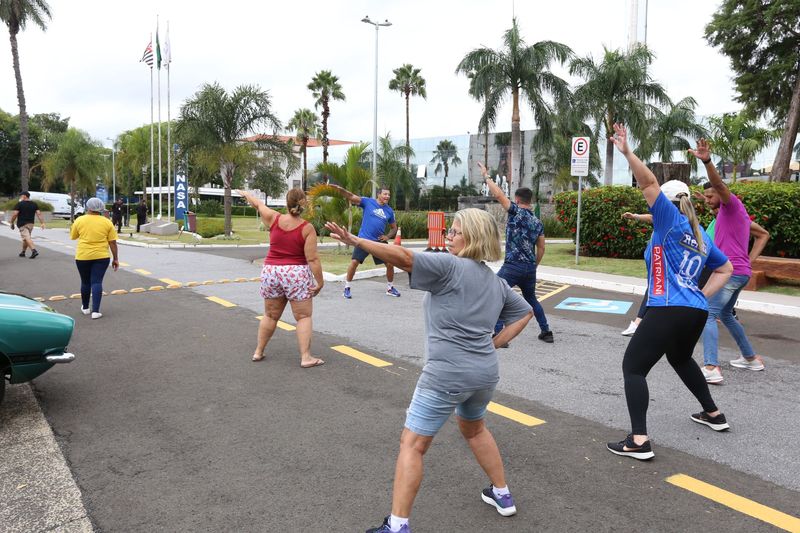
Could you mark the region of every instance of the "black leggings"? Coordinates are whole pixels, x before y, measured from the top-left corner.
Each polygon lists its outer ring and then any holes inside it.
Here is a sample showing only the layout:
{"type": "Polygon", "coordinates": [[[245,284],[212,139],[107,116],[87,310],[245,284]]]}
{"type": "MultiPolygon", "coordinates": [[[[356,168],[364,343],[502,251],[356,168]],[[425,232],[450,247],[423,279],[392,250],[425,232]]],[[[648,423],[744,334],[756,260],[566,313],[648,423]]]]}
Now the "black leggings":
{"type": "Polygon", "coordinates": [[[694,348],[705,326],[707,311],[689,307],[648,307],[645,315],[628,345],[623,360],[623,370],[626,399],[631,420],[633,435],[647,435],[646,416],[649,400],[649,393],[646,376],[665,353],[670,364],[686,386],[698,400],[706,413],[718,410],[709,392],[708,385],[699,367],[692,357],[694,348]]]}

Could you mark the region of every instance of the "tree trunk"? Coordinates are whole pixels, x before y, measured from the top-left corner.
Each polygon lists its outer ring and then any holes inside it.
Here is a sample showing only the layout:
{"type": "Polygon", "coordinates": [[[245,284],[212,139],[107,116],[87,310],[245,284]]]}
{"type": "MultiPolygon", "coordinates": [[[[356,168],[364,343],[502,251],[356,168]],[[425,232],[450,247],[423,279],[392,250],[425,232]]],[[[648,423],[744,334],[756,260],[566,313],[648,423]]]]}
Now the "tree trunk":
{"type": "Polygon", "coordinates": [[[488,173],[489,170],[488,161],[488,142],[489,138],[488,125],[487,126],[484,133],[485,146],[484,147],[484,165],[486,168],[488,173]]]}
{"type": "Polygon", "coordinates": [[[323,136],[322,140],[323,150],[323,163],[327,163],[328,155],[328,126],[329,108],[327,99],[323,101],[322,126],[322,130],[323,136]]]}
{"type": "Polygon", "coordinates": [[[443,211],[447,211],[448,204],[447,201],[447,191],[446,184],[449,171],[449,168],[447,163],[445,160],[444,169],[443,189],[444,207],[443,211]]]}
{"type": "Polygon", "coordinates": [[[406,92],[406,153],[406,169],[410,170],[409,163],[410,165],[409,158],[410,140],[409,117],[409,96],[410,96],[408,92],[406,92]]]}
{"type": "Polygon", "coordinates": [[[302,190],[305,191],[307,190],[307,151],[308,137],[303,137],[303,175],[301,185],[302,190]]]}
{"type": "Polygon", "coordinates": [[[790,165],[792,153],[800,124],[800,72],[795,75],[797,77],[793,91],[785,127],[773,165],[771,176],[771,181],[781,181],[788,182],[791,177],[790,165]]]}
{"type": "Polygon", "coordinates": [[[29,184],[28,180],[29,160],[29,143],[28,120],[26,109],[26,104],[22,82],[17,43],[16,32],[9,30],[13,66],[15,74],[19,111],[20,131],[20,178],[21,190],[28,190],[29,184]]]}
{"type": "Polygon", "coordinates": [[[511,156],[508,160],[509,170],[509,191],[515,190],[515,184],[519,185],[519,168],[515,163],[519,157],[520,151],[520,122],[519,99],[519,88],[514,88],[512,96],[513,102],[511,132],[511,156]]]}
{"type": "Polygon", "coordinates": [[[70,182],[70,221],[74,223],[75,215],[75,182],[74,177],[70,182]]]}
{"type": "MultiPolygon", "coordinates": [[[[614,147],[613,143],[607,138],[606,141],[606,157],[604,175],[604,185],[609,186],[613,185],[613,169],[614,147]]],[[[613,135],[613,128],[611,124],[611,114],[610,111],[606,120],[606,135],[609,136],[613,135]]]]}
{"type": "Polygon", "coordinates": [[[232,199],[231,192],[235,169],[236,168],[235,164],[224,162],[221,165],[221,175],[224,187],[224,233],[226,237],[230,237],[232,232],[232,220],[231,215],[232,199]]]}

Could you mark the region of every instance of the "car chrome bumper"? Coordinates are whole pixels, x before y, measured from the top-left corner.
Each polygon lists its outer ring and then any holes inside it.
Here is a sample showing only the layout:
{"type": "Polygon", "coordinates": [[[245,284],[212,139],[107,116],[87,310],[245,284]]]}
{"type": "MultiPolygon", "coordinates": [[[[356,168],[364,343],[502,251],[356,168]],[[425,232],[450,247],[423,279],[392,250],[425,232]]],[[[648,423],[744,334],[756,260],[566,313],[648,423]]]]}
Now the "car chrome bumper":
{"type": "Polygon", "coordinates": [[[50,355],[44,356],[47,362],[56,364],[59,363],[71,363],[75,358],[75,354],[66,352],[59,355],[50,355]]]}

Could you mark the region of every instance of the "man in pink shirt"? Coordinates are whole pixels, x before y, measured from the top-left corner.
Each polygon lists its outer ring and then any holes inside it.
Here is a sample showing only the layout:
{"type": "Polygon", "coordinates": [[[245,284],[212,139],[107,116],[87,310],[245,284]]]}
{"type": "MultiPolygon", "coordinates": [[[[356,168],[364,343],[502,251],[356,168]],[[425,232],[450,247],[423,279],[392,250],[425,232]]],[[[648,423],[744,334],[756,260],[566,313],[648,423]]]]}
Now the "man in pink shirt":
{"type": "Polygon", "coordinates": [[[747,284],[752,274],[748,250],[751,221],[747,212],[740,199],[733,194],[722,180],[711,160],[711,152],[707,141],[699,139],[696,150],[690,150],[705,166],[710,181],[704,185],[704,195],[706,204],[712,209],[719,209],[715,224],[714,243],[729,259],[733,266],[733,274],[725,286],[708,300],[708,316],[703,333],[704,361],[703,373],[708,383],[721,383],[723,379],[721,373],[718,360],[718,335],[717,318],[724,324],[735,340],[741,352],[741,356],[737,359],[730,361],[731,366],[756,371],[764,371],[764,364],[760,357],[756,355],[742,326],[733,315],[733,308],[741,291],[747,284]]]}

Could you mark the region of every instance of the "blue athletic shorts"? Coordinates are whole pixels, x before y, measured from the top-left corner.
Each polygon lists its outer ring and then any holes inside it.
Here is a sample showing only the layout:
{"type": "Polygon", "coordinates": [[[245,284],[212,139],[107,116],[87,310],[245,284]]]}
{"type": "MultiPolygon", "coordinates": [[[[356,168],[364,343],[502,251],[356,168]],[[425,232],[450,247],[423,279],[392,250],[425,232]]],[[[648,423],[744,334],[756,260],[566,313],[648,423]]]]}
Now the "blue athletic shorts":
{"type": "MultiPolygon", "coordinates": [[[[356,246],[353,250],[351,258],[357,260],[362,265],[364,261],[370,254],[364,250],[356,246]]],[[[384,264],[384,261],[372,256],[375,265],[379,265],[384,264]]],[[[374,241],[379,243],[388,244],[382,241],[374,241]]]]}
{"type": "Polygon", "coordinates": [[[405,427],[417,434],[425,436],[434,436],[448,419],[454,410],[459,418],[469,421],[476,421],[484,418],[487,410],[487,405],[492,399],[495,387],[475,391],[457,392],[446,392],[416,387],[412,399],[407,411],[405,427]]]}

